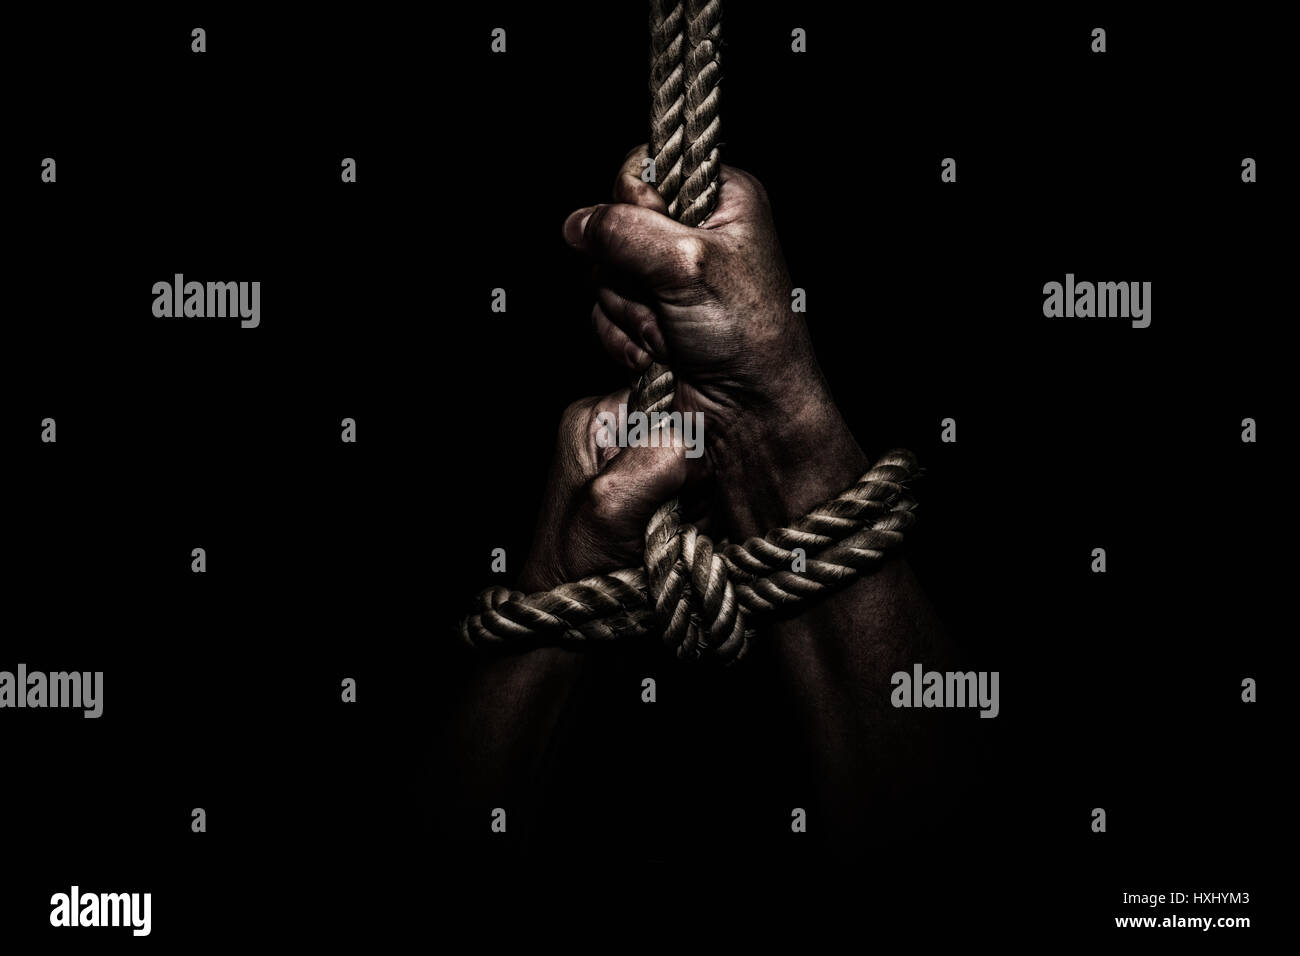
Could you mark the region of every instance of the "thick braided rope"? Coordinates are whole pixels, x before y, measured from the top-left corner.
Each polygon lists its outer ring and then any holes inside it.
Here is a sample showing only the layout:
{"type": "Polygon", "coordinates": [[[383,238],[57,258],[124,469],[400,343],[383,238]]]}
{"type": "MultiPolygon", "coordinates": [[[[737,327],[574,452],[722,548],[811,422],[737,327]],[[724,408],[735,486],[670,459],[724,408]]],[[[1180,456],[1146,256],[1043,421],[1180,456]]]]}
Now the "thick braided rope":
{"type": "Polygon", "coordinates": [[[657,189],[671,205],[680,191],[682,180],[682,145],[684,133],[683,120],[685,107],[683,50],[685,46],[685,0],[650,0],[650,50],[651,136],[650,155],[654,162],[657,189]]]}
{"type": "Polygon", "coordinates": [[[689,226],[700,225],[716,207],[719,187],[720,81],[719,45],[722,8],[721,0],[650,0],[650,29],[651,155],[655,164],[656,186],[668,205],[669,214],[689,226]]]}
{"type": "MultiPolygon", "coordinates": [[[[461,638],[472,647],[525,647],[555,643],[576,647],[659,632],[681,659],[710,656],[732,664],[745,656],[751,635],[750,616],[795,606],[843,585],[880,564],[913,521],[912,503],[905,495],[905,482],[916,473],[916,461],[909,451],[890,452],[846,492],[810,512],[793,525],[737,545],[715,544],[691,524],[683,524],[676,499],[659,507],[646,526],[644,567],[597,575],[529,596],[497,586],[479,594],[480,609],[461,623],[461,638]],[[795,548],[803,548],[806,568],[794,572],[795,548]]],[[[688,225],[700,225],[716,207],[719,191],[719,63],[721,0],[650,0],[651,155],[655,161],[657,188],[673,216],[688,225]]],[[[669,367],[655,363],[646,371],[631,392],[629,407],[649,413],[670,410],[675,384],[669,367]]]]}
{"type": "MultiPolygon", "coordinates": [[[[718,197],[719,68],[716,54],[721,25],[721,0],[650,0],[650,31],[651,155],[655,158],[656,186],[671,216],[692,227],[702,222],[715,209],[718,197]]],[[[747,649],[746,615],[738,601],[724,561],[708,537],[681,522],[679,502],[674,498],[659,507],[647,525],[644,557],[650,601],[663,626],[663,640],[682,658],[695,658],[709,651],[724,659],[737,661],[747,649]]],[[[655,362],[632,389],[629,406],[647,413],[670,410],[674,389],[672,371],[655,362]]]]}
{"type": "Polygon", "coordinates": [[[496,586],[479,594],[480,610],[461,621],[461,640],[475,648],[527,649],[544,643],[580,647],[662,631],[682,659],[709,655],[729,663],[743,657],[749,643],[746,621],[779,608],[793,608],[875,569],[900,545],[915,516],[906,485],[919,473],[914,455],[904,449],[888,452],[847,491],[814,509],[792,524],[739,544],[722,543],[719,549],[692,525],[678,523],[675,534],[669,530],[675,511],[665,505],[651,520],[647,533],[647,569],[621,569],[529,595],[496,586]],[[793,571],[796,546],[806,551],[806,568],[793,571]],[[731,588],[733,606],[723,607],[726,588],[731,588]],[[664,582],[661,589],[651,591],[652,574],[664,582]]]}
{"type": "Polygon", "coordinates": [[[905,482],[918,472],[915,457],[908,451],[898,450],[888,453],[851,488],[808,513],[792,527],[775,529],[764,537],[725,547],[724,557],[741,601],[751,612],[770,612],[806,601],[843,586],[883,563],[889,552],[901,546],[905,532],[915,522],[914,504],[906,495],[905,482]],[[794,572],[795,548],[803,549],[805,567],[801,572],[794,572]]]}

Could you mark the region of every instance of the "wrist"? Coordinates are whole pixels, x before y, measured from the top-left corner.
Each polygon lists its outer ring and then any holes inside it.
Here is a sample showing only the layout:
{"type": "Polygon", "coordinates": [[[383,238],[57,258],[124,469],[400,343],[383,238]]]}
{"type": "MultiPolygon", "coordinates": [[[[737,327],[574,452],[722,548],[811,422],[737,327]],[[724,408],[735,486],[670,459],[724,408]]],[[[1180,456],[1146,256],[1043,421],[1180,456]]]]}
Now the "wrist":
{"type": "Polygon", "coordinates": [[[552,589],[567,581],[561,566],[553,557],[556,549],[543,542],[534,542],[515,585],[517,589],[527,594],[531,594],[552,589]]]}
{"type": "Polygon", "coordinates": [[[740,539],[764,534],[773,527],[787,524],[854,483],[870,464],[861,450],[818,374],[816,381],[786,393],[780,402],[763,397],[741,420],[709,443],[710,460],[718,487],[723,515],[734,535],[740,539]]]}

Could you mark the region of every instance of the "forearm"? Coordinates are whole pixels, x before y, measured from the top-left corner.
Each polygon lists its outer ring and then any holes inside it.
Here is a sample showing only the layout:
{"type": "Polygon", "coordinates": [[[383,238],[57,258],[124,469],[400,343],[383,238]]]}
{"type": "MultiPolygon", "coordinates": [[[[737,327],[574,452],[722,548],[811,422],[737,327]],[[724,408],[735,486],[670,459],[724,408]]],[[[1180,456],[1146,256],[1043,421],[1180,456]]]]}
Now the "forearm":
{"type": "MultiPolygon", "coordinates": [[[[857,830],[864,824],[865,807],[908,804],[911,791],[931,783],[945,745],[943,721],[924,711],[894,709],[890,703],[891,675],[921,662],[928,668],[944,668],[952,653],[907,561],[895,557],[843,590],[771,626],[771,640],[814,763],[819,802],[840,834],[857,830]]],[[[714,450],[725,512],[740,539],[788,523],[852,485],[871,465],[824,389],[809,387],[785,416],[754,416],[749,431],[735,434],[714,450]]]]}
{"type": "Polygon", "coordinates": [[[707,444],[725,522],[739,540],[766,533],[771,528],[791,522],[822,502],[848,488],[866,471],[870,464],[823,385],[794,392],[788,400],[754,412],[719,436],[706,431],[707,444]]]}
{"type": "MultiPolygon", "coordinates": [[[[584,668],[584,655],[552,646],[520,653],[478,659],[468,663],[470,670],[454,707],[450,746],[460,770],[460,788],[465,802],[474,808],[503,806],[516,811],[511,821],[525,820],[534,805],[545,756],[584,668]]],[[[531,592],[545,589],[561,582],[545,581],[532,562],[518,581],[520,588],[531,592]]]]}
{"type": "Polygon", "coordinates": [[[770,631],[780,669],[799,718],[812,761],[817,802],[835,832],[846,835],[865,833],[868,813],[886,812],[898,830],[921,822],[914,817],[926,792],[943,790],[938,781],[951,749],[949,718],[940,711],[894,708],[891,704],[891,675],[922,662],[927,669],[948,669],[952,652],[906,560],[894,557],[872,573],[790,620],[776,622],[770,631]]]}

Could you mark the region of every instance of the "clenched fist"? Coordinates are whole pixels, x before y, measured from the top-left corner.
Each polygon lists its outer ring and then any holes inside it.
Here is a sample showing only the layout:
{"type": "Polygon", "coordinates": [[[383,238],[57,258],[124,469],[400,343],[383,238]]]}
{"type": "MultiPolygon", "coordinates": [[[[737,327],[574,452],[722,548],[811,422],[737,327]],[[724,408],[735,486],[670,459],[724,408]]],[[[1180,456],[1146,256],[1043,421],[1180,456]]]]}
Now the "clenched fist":
{"type": "Polygon", "coordinates": [[[640,565],[646,527],[657,506],[705,476],[704,462],[689,458],[682,434],[664,429],[646,445],[621,448],[607,444],[602,414],[616,415],[618,406],[628,401],[627,389],[607,396],[576,401],[565,410],[558,431],[554,458],[533,545],[521,576],[520,587],[527,592],[541,590],[596,573],[640,565]]]}
{"type": "Polygon", "coordinates": [[[596,262],[598,290],[592,319],[603,346],[613,359],[638,372],[655,360],[672,366],[676,381],[675,407],[685,413],[704,412],[704,447],[719,485],[720,503],[731,534],[763,533],[776,522],[786,521],[851,483],[867,464],[838,413],[816,361],[805,322],[792,310],[790,281],[765,189],[751,174],[723,165],[718,208],[700,227],[688,227],[670,218],[654,186],[639,178],[647,147],[642,145],[628,154],[615,181],[614,202],[576,210],[563,225],[564,240],[596,262]]]}

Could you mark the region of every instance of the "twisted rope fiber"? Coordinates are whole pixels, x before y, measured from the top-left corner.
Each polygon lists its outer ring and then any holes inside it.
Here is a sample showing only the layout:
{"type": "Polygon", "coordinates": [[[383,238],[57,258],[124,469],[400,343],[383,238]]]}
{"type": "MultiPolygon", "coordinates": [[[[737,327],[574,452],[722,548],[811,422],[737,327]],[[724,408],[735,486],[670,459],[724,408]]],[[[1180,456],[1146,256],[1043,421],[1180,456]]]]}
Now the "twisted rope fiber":
{"type": "MultiPolygon", "coordinates": [[[[544,642],[576,647],[661,633],[682,660],[710,656],[730,664],[739,661],[748,652],[752,616],[793,607],[846,584],[879,566],[914,521],[913,504],[904,489],[918,469],[910,451],[891,451],[842,494],[809,512],[792,525],[739,544],[714,543],[691,524],[683,524],[677,499],[659,506],[646,527],[644,569],[620,569],[530,595],[496,586],[479,593],[479,612],[461,621],[461,639],[473,647],[531,647],[544,642]],[[804,549],[807,570],[793,572],[794,548],[804,549]]],[[[719,108],[721,0],[650,0],[651,155],[655,162],[657,188],[673,216],[686,225],[700,225],[716,208],[719,192],[719,108]]],[[[667,365],[652,364],[633,388],[628,405],[646,413],[669,411],[674,393],[674,377],[667,365]]]]}
{"type": "Polygon", "coordinates": [[[651,152],[655,165],[657,187],[668,206],[669,214],[690,227],[701,224],[716,207],[719,188],[720,85],[721,73],[718,51],[721,29],[722,0],[650,0],[650,32],[651,152]]]}

